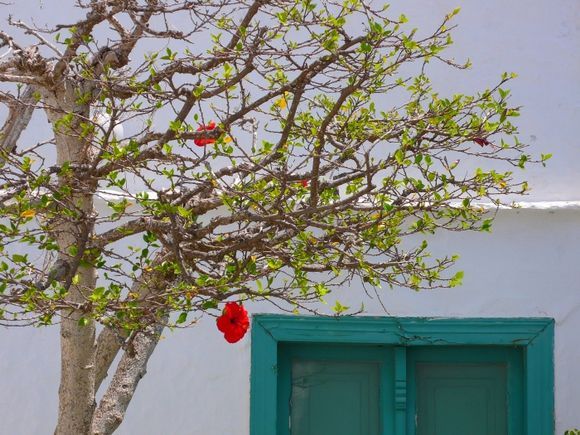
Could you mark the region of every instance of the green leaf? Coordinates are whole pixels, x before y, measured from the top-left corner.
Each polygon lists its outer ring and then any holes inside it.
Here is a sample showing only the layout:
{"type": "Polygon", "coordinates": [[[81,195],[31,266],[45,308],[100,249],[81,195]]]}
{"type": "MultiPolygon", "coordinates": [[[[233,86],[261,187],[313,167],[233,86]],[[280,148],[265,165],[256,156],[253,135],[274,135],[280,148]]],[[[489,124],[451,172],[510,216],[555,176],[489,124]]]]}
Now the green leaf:
{"type": "Polygon", "coordinates": [[[87,318],[83,317],[80,317],[82,318],[79,318],[78,323],[79,326],[84,327],[88,325],[89,321],[87,318]]]}
{"type": "Polygon", "coordinates": [[[185,322],[186,322],[188,313],[186,312],[181,312],[176,322],[177,324],[181,324],[185,322]]]}
{"type": "Polygon", "coordinates": [[[201,308],[204,310],[214,309],[218,308],[218,302],[215,300],[211,299],[206,301],[205,301],[201,304],[201,308]]]}
{"type": "Polygon", "coordinates": [[[492,220],[491,219],[487,219],[485,220],[484,220],[481,226],[481,230],[487,232],[491,232],[492,222],[492,220]]]}
{"type": "Polygon", "coordinates": [[[404,160],[405,155],[404,152],[400,149],[399,149],[395,152],[394,157],[395,159],[398,164],[402,164],[404,160]]]}
{"type": "Polygon", "coordinates": [[[181,206],[178,206],[177,209],[178,215],[184,218],[189,218],[191,214],[190,210],[187,209],[181,206]]]}
{"type": "Polygon", "coordinates": [[[15,263],[27,263],[27,255],[13,254],[12,257],[12,261],[15,263]]]}
{"type": "Polygon", "coordinates": [[[351,307],[343,305],[337,300],[334,305],[333,310],[335,313],[340,314],[348,310],[351,307]]]}
{"type": "Polygon", "coordinates": [[[553,154],[551,153],[547,153],[545,154],[541,154],[541,162],[544,167],[546,166],[545,162],[551,158],[552,158],[553,154]]]}
{"type": "Polygon", "coordinates": [[[256,274],[257,270],[257,266],[255,260],[252,258],[251,257],[246,266],[246,270],[251,274],[256,274]]]}
{"type": "Polygon", "coordinates": [[[463,280],[464,276],[464,272],[463,271],[459,271],[451,278],[450,283],[449,282],[450,287],[455,287],[457,286],[462,285],[463,280]]]}
{"type": "Polygon", "coordinates": [[[360,52],[364,53],[368,53],[372,51],[372,47],[369,43],[365,42],[362,42],[360,46],[360,52]]]}

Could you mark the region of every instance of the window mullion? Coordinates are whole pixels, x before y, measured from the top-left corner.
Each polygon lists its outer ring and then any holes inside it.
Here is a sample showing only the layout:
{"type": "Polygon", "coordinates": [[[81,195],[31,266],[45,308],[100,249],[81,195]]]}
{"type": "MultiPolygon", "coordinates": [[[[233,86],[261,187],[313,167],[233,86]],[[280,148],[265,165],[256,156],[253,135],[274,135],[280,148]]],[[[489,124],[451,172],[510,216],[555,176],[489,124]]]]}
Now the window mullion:
{"type": "Polygon", "coordinates": [[[395,371],[395,389],[394,393],[395,401],[395,435],[406,435],[407,389],[407,376],[406,347],[399,347],[395,347],[394,359],[395,371]]]}

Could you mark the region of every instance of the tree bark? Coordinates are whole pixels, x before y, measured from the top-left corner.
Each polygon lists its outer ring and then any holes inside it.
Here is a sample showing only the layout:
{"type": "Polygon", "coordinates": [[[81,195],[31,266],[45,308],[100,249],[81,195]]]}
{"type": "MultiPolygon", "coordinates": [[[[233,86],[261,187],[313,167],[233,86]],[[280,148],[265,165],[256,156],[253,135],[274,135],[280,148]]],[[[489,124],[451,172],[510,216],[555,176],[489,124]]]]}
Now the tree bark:
{"type": "Polygon", "coordinates": [[[128,349],[124,353],[108,388],[95,411],[90,435],[108,435],[113,433],[123,421],[127,408],[141,379],[145,374],[148,361],[151,355],[159,341],[166,319],[146,328],[143,332],[139,332],[131,342],[128,349]]]}
{"type": "MultiPolygon", "coordinates": [[[[63,312],[60,326],[61,344],[61,375],[59,391],[59,406],[58,419],[55,435],[83,435],[89,432],[92,416],[95,406],[95,322],[89,319],[82,321],[83,313],[81,309],[72,309],[67,312],[63,312]]],[[[67,284],[72,282],[72,275],[77,274],[78,278],[71,284],[65,297],[68,303],[80,307],[86,301],[85,294],[93,289],[96,283],[96,272],[93,267],[79,266],[79,257],[84,249],[82,240],[88,238],[93,226],[89,222],[93,214],[93,196],[89,186],[81,186],[78,180],[66,176],[60,176],[59,184],[72,187],[72,193],[68,199],[78,214],[77,218],[60,218],[55,220],[53,227],[55,239],[59,247],[59,260],[66,261],[71,265],[70,275],[65,280],[67,284]],[[81,253],[73,255],[72,246],[81,253]]],[[[57,153],[57,165],[69,162],[73,165],[88,161],[90,148],[75,132],[74,126],[82,119],[88,119],[90,107],[77,105],[75,88],[65,81],[63,86],[53,93],[45,94],[45,102],[51,107],[47,111],[48,119],[53,124],[57,153]],[[59,126],[58,120],[65,114],[75,114],[71,126],[59,126]]]]}
{"type": "MultiPolygon", "coordinates": [[[[107,376],[110,366],[125,343],[128,333],[121,329],[114,329],[106,326],[100,333],[97,339],[96,345],[95,368],[95,393],[97,393],[102,383],[107,376]]],[[[139,294],[142,299],[147,299],[152,293],[156,293],[167,286],[167,282],[161,274],[153,270],[154,271],[143,271],[141,276],[133,282],[130,292],[139,294]]]]}
{"type": "MultiPolygon", "coordinates": [[[[87,434],[89,429],[95,404],[94,375],[95,353],[95,324],[90,319],[85,326],[79,326],[79,320],[82,316],[81,312],[75,310],[66,318],[62,317],[61,326],[61,378],[59,390],[59,405],[58,422],[55,435],[80,435],[87,434]]],[[[68,301],[82,300],[80,287],[94,285],[96,280],[93,271],[83,267],[79,272],[81,285],[77,286],[70,286],[68,301]]]]}
{"type": "MultiPolygon", "coordinates": [[[[35,88],[33,85],[28,85],[20,98],[9,105],[10,108],[7,120],[0,131],[0,150],[7,155],[14,151],[16,147],[18,139],[29,123],[35,108],[35,100],[34,96],[35,88]]],[[[0,154],[0,162],[5,157],[0,154]]]]}
{"type": "Polygon", "coordinates": [[[127,333],[121,330],[116,330],[106,326],[100,333],[97,339],[95,361],[95,394],[97,393],[102,383],[108,375],[108,371],[111,365],[125,341],[127,337],[127,333]]]}

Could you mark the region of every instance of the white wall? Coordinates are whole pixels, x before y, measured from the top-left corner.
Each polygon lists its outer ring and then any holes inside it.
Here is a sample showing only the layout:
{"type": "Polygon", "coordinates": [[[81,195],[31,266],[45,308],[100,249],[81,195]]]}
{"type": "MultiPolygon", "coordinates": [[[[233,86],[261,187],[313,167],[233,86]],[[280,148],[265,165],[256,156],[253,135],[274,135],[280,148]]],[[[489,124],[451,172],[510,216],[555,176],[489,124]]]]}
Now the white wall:
{"type": "MultiPolygon", "coordinates": [[[[413,24],[421,28],[458,5],[462,7],[453,55],[458,59],[471,58],[474,64],[472,73],[450,74],[436,69],[435,81],[445,92],[466,91],[487,86],[505,70],[518,72],[521,76],[512,86],[515,103],[525,107],[518,123],[522,132],[521,140],[531,144],[534,152],[554,152],[554,159],[547,169],[534,169],[527,172],[536,200],[580,199],[580,153],[578,128],[580,115],[580,2],[576,0],[490,0],[485,2],[448,0],[412,1],[394,3],[393,10],[406,12],[413,24]]],[[[548,316],[556,319],[556,417],[558,434],[571,427],[580,426],[580,267],[580,211],[549,211],[502,212],[492,234],[444,234],[437,238],[438,249],[463,254],[459,267],[466,271],[465,286],[456,289],[417,293],[405,290],[385,291],[384,298],[389,314],[400,316],[548,316]]],[[[147,376],[143,379],[119,433],[126,435],[197,435],[248,435],[250,351],[249,338],[235,345],[227,344],[216,329],[212,319],[202,319],[198,326],[186,331],[168,332],[151,359],[147,376]]],[[[56,418],[59,369],[59,350],[57,328],[0,330],[0,435],[31,435],[52,433],[56,418]]],[[[10,6],[10,12],[25,20],[34,15],[38,25],[62,17],[62,1],[21,0],[10,6]]],[[[368,314],[384,315],[377,305],[367,301],[368,314]]],[[[359,289],[352,288],[349,293],[360,295],[359,289]]],[[[255,307],[256,313],[269,307],[255,307]]],[[[9,11],[3,6],[0,15],[9,11]]]]}
{"type": "MultiPolygon", "coordinates": [[[[393,2],[390,9],[395,17],[404,12],[409,18],[408,27],[417,27],[420,33],[426,33],[437,25],[445,14],[460,6],[462,11],[454,21],[459,27],[453,31],[454,45],[444,53],[460,62],[471,59],[474,67],[469,71],[455,71],[444,65],[433,63],[428,72],[441,96],[461,92],[470,93],[495,85],[503,71],[519,73],[519,78],[511,83],[513,105],[523,106],[522,116],[515,121],[521,131],[520,140],[530,145],[529,151],[535,154],[553,152],[554,156],[547,168],[530,168],[524,176],[529,180],[533,200],[578,200],[580,196],[577,177],[580,172],[580,136],[578,129],[580,116],[580,0],[489,0],[483,1],[451,0],[406,0],[393,2]]],[[[10,2],[10,6],[0,6],[0,29],[9,28],[5,24],[9,12],[17,19],[35,23],[40,26],[62,23],[64,16],[69,22],[83,15],[82,11],[71,8],[72,0],[19,0],[10,2]]],[[[34,117],[35,127],[23,135],[23,141],[45,139],[51,134],[42,115],[38,114],[34,117]]],[[[19,42],[37,42],[32,37],[13,30],[19,42]]],[[[140,47],[140,53],[133,56],[136,62],[146,49],[140,47]]],[[[384,0],[375,0],[375,4],[388,3],[384,0]]],[[[386,96],[384,100],[392,100],[393,96],[386,96]]],[[[4,117],[0,109],[0,121],[4,117]]]]}
{"type": "MultiPolygon", "coordinates": [[[[464,285],[460,288],[418,293],[406,290],[385,290],[383,299],[391,316],[512,317],[545,316],[556,319],[555,381],[557,434],[562,434],[565,429],[580,426],[580,271],[578,264],[580,240],[580,209],[553,211],[501,211],[492,234],[471,234],[446,233],[437,238],[434,249],[462,254],[459,266],[466,274],[464,285]]],[[[147,374],[142,380],[119,433],[125,435],[220,435],[224,434],[247,435],[249,422],[250,336],[235,345],[227,344],[215,327],[213,318],[201,319],[198,327],[173,333],[168,331],[151,359],[147,374]]],[[[50,433],[55,422],[58,381],[58,345],[56,328],[34,330],[0,330],[0,434],[31,435],[50,433]]],[[[341,301],[359,301],[362,293],[356,288],[350,288],[341,295],[341,301]]],[[[386,315],[378,305],[366,300],[367,314],[386,315]]],[[[261,305],[250,309],[255,312],[264,312],[269,306],[261,305]]]]}

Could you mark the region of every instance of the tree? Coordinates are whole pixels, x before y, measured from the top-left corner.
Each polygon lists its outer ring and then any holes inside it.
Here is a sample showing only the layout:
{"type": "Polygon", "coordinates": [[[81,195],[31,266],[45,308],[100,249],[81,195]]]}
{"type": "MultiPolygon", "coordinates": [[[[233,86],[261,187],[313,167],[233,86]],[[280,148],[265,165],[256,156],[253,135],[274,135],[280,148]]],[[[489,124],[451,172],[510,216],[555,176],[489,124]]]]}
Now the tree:
{"type": "MultiPolygon", "coordinates": [[[[334,288],[358,279],[371,292],[383,285],[418,289],[458,285],[463,274],[448,271],[456,257],[430,258],[423,235],[442,230],[489,230],[491,222],[476,202],[490,199],[495,205],[527,190],[527,184],[514,178],[510,168],[523,168],[531,160],[510,121],[519,109],[508,104],[509,92],[504,86],[514,75],[504,73],[498,84],[475,95],[439,96],[426,75],[431,62],[442,62],[456,68],[468,68],[442,56],[451,41],[453,11],[426,37],[407,27],[406,16],[390,17],[386,8],[377,9],[365,0],[324,1],[316,4],[310,0],[197,0],[76,0],[85,17],[76,22],[43,29],[11,18],[8,23],[36,40],[26,47],[1,30],[0,101],[9,109],[1,133],[0,220],[0,313],[3,324],[47,325],[60,322],[62,362],[57,435],[111,434],[119,425],[164,327],[189,326],[194,313],[218,314],[225,301],[265,300],[289,311],[311,310],[334,288]],[[33,144],[18,142],[36,109],[50,122],[52,137],[33,144]],[[100,403],[94,398],[118,353],[123,353],[100,403]],[[105,198],[109,213],[95,213],[95,200],[105,198]],[[481,167],[471,174],[463,162],[477,160],[481,167]]],[[[350,310],[336,301],[336,313],[350,310]]]]}

